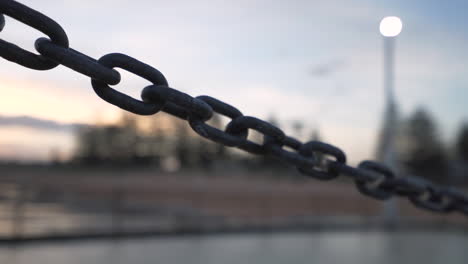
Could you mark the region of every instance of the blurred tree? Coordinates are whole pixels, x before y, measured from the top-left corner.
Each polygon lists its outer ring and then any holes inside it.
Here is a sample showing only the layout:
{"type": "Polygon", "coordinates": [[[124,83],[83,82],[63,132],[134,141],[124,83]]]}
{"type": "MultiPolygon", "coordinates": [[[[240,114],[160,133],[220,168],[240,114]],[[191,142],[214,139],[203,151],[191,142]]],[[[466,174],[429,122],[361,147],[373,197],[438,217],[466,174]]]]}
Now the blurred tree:
{"type": "Polygon", "coordinates": [[[464,123],[461,128],[457,136],[455,149],[456,147],[456,154],[459,159],[466,163],[468,163],[468,123],[464,123]]]}
{"type": "Polygon", "coordinates": [[[170,136],[174,129],[175,124],[175,120],[167,115],[162,113],[152,117],[148,120],[147,118],[141,118],[139,123],[141,130],[140,134],[143,136],[143,140],[141,150],[147,158],[151,163],[152,165],[159,164],[165,159],[173,159],[174,155],[173,151],[174,145],[172,141],[170,136]]]}
{"type": "Polygon", "coordinates": [[[210,170],[215,160],[216,159],[217,159],[215,151],[217,147],[216,145],[215,145],[211,142],[202,138],[198,138],[198,146],[197,151],[198,157],[197,162],[198,166],[206,170],[210,170]]]}
{"type": "Polygon", "coordinates": [[[293,123],[294,137],[301,139],[303,135],[304,126],[302,122],[300,121],[294,121],[293,123]]]}
{"type": "Polygon", "coordinates": [[[422,108],[418,108],[410,117],[406,122],[405,127],[403,130],[404,144],[400,144],[402,160],[403,164],[408,171],[413,174],[418,176],[425,177],[436,182],[442,183],[446,183],[450,181],[448,174],[448,166],[447,157],[442,143],[438,133],[436,125],[428,112],[422,108]]]}
{"type": "Polygon", "coordinates": [[[74,160],[81,162],[88,165],[95,165],[101,162],[101,156],[99,152],[99,138],[98,140],[99,132],[98,127],[86,127],[78,130],[77,133],[77,147],[74,154],[74,160]]]}
{"type": "Polygon", "coordinates": [[[140,160],[139,148],[143,141],[139,131],[138,130],[136,118],[132,115],[126,114],[121,119],[117,125],[92,126],[81,129],[77,132],[77,148],[74,156],[76,160],[89,165],[95,165],[105,163],[127,165],[139,162],[140,160]]]}
{"type": "Polygon", "coordinates": [[[184,168],[190,167],[194,164],[194,160],[198,158],[196,154],[194,153],[194,149],[193,142],[190,136],[188,127],[186,123],[182,122],[177,122],[175,126],[174,153],[179,162],[181,167],[184,168]]]}
{"type": "Polygon", "coordinates": [[[63,161],[63,156],[62,154],[58,148],[52,148],[49,153],[49,159],[51,164],[54,165],[60,165],[63,161]]]}
{"type": "Polygon", "coordinates": [[[321,141],[321,138],[320,133],[318,129],[313,129],[312,134],[311,132],[310,140],[313,141],[321,141]]]}
{"type": "MultiPolygon", "coordinates": [[[[154,165],[168,158],[174,158],[181,167],[186,168],[200,167],[209,170],[215,160],[227,159],[228,151],[224,146],[198,137],[188,127],[187,123],[176,120],[172,118],[168,119],[163,116],[161,118],[143,119],[131,114],[124,114],[117,124],[111,125],[92,126],[80,129],[77,134],[77,148],[73,159],[88,165],[106,164],[129,165],[154,165]]],[[[221,128],[221,121],[218,115],[210,120],[212,126],[221,128]]]]}
{"type": "Polygon", "coordinates": [[[111,149],[114,153],[109,153],[112,160],[120,161],[126,163],[137,163],[139,160],[140,154],[139,156],[138,150],[142,142],[142,138],[138,129],[136,116],[132,114],[124,113],[119,123],[114,130],[114,134],[110,143],[107,149],[111,149]]]}
{"type": "Polygon", "coordinates": [[[453,176],[453,183],[460,184],[468,185],[468,123],[464,122],[461,126],[455,140],[454,152],[455,156],[451,163],[452,172],[453,176]]]}

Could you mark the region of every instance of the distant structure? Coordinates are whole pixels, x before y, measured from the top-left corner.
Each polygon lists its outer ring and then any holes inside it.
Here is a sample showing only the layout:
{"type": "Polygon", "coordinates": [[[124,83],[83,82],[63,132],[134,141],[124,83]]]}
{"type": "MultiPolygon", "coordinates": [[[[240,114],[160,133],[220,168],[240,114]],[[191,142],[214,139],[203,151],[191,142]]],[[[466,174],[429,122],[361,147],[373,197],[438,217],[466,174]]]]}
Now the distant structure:
{"type": "MultiPolygon", "coordinates": [[[[395,38],[401,31],[402,27],[401,20],[397,17],[385,17],[380,24],[380,31],[383,37],[384,47],[384,84],[385,106],[383,120],[383,125],[377,147],[377,151],[376,155],[378,160],[390,167],[393,171],[398,171],[395,146],[395,138],[398,131],[398,114],[397,105],[394,92],[394,66],[395,38]]],[[[392,225],[396,223],[398,216],[398,208],[395,200],[391,199],[384,204],[384,219],[387,224],[392,225]]]]}

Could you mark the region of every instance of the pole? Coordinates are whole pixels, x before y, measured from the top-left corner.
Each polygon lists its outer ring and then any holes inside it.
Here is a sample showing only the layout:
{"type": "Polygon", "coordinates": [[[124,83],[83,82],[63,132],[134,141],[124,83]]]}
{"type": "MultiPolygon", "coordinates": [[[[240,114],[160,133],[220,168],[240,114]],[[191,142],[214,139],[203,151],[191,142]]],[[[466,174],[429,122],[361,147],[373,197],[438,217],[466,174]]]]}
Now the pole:
{"type": "MultiPolygon", "coordinates": [[[[386,101],[386,104],[384,116],[384,128],[381,140],[380,155],[380,161],[390,167],[393,171],[397,172],[398,170],[395,145],[395,137],[398,132],[398,116],[395,96],[394,91],[394,83],[395,77],[394,70],[395,48],[395,37],[387,37],[383,36],[384,44],[384,89],[386,101]]],[[[384,203],[383,216],[385,224],[390,227],[395,225],[398,219],[398,207],[396,199],[391,199],[384,203]]]]}
{"type": "Polygon", "coordinates": [[[384,87],[387,103],[387,107],[395,104],[394,91],[394,77],[395,79],[394,71],[394,67],[395,45],[395,37],[387,37],[383,36],[384,52],[384,87]]]}

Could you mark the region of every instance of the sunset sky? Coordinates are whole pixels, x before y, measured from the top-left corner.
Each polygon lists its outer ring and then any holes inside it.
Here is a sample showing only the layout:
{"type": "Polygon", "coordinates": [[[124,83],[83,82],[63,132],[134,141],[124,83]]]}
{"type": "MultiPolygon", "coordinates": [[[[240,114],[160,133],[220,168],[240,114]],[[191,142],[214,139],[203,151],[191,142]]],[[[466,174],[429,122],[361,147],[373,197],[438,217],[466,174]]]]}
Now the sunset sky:
{"type": "MultiPolygon", "coordinates": [[[[21,2],[48,15],[64,27],[70,39],[70,46],[95,58],[114,52],[125,53],[153,66],[163,72],[172,87],[193,95],[211,95],[238,107],[244,114],[265,118],[276,115],[287,128],[293,120],[301,121],[308,129],[318,128],[325,141],[341,147],[348,153],[351,161],[372,157],[383,109],[382,38],[378,31],[379,21],[386,16],[393,15],[401,17],[404,29],[397,40],[396,69],[396,93],[402,115],[407,115],[419,106],[426,106],[437,120],[444,139],[449,142],[468,113],[465,101],[468,96],[466,67],[468,60],[468,18],[466,14],[468,2],[463,0],[444,1],[430,0],[403,1],[337,0],[298,1],[248,0],[216,1],[90,0],[44,1],[21,0],[21,2]]],[[[119,111],[95,95],[87,78],[61,66],[49,71],[33,71],[0,59],[0,117],[26,116],[57,122],[61,124],[111,122],[119,116],[119,111]]],[[[69,130],[44,130],[12,124],[4,125],[0,122],[0,157],[11,159],[42,159],[53,149],[71,150],[73,138],[69,130]]],[[[42,34],[8,17],[1,38],[32,50],[34,41],[42,34]]],[[[123,80],[117,88],[137,97],[147,82],[120,70],[123,80]]]]}

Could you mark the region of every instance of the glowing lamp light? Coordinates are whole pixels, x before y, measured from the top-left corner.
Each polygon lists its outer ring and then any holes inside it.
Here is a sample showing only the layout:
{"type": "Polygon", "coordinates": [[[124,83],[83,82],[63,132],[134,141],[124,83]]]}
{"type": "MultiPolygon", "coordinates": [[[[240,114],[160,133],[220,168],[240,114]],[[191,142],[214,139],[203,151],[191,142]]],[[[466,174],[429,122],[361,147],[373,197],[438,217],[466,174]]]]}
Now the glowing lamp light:
{"type": "Polygon", "coordinates": [[[381,22],[380,23],[380,32],[383,36],[388,37],[394,37],[400,34],[403,25],[401,19],[398,17],[393,16],[389,16],[384,18],[383,18],[381,22]]]}

